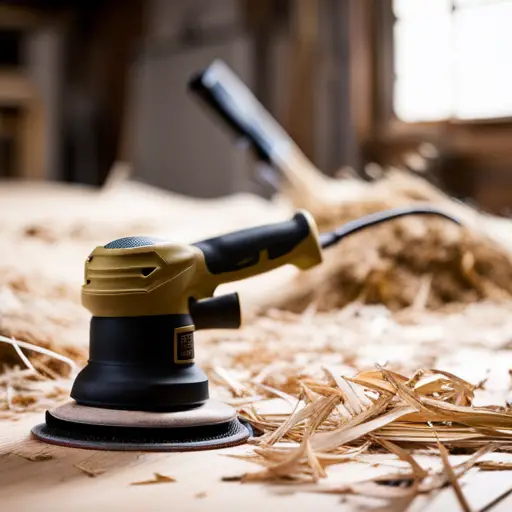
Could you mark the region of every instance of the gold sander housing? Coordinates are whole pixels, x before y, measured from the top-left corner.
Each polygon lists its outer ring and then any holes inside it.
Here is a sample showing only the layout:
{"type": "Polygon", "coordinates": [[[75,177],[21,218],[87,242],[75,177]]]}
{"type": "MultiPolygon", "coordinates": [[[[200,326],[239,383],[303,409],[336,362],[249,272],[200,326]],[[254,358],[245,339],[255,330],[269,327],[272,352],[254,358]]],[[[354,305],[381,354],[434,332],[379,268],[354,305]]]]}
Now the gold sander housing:
{"type": "Polygon", "coordinates": [[[242,321],[237,293],[214,297],[217,286],[224,283],[244,279],[290,263],[301,269],[307,269],[321,262],[322,256],[317,227],[309,213],[300,210],[291,220],[239,231],[189,245],[178,244],[151,237],[130,237],[118,239],[94,250],[86,260],[85,279],[82,289],[82,303],[92,314],[90,329],[90,357],[87,365],[76,378],[71,393],[74,402],[46,413],[46,423],[34,427],[33,434],[46,442],[86,448],[132,450],[176,450],[205,449],[236,444],[247,440],[250,431],[237,418],[233,408],[209,400],[208,378],[195,364],[194,330],[210,328],[238,328],[242,321]]]}

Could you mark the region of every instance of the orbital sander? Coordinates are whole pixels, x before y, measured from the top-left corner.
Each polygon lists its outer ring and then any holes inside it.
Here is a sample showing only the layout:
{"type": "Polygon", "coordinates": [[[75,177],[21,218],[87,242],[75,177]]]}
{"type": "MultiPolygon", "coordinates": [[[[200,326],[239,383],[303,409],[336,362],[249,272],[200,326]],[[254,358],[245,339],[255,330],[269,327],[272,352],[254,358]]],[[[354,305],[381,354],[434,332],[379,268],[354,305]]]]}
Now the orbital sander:
{"type": "Polygon", "coordinates": [[[92,314],[90,326],[90,352],[88,364],[77,376],[71,391],[72,402],[46,412],[46,422],[31,429],[35,437],[48,443],[72,447],[111,450],[180,451],[220,448],[243,443],[250,435],[250,427],[238,420],[235,409],[209,398],[208,380],[205,374],[195,363],[194,331],[199,329],[238,328],[241,324],[240,304],[237,293],[213,296],[218,285],[251,277],[287,264],[306,270],[322,262],[322,249],[333,245],[348,235],[381,222],[412,214],[435,214],[458,222],[448,214],[428,206],[387,210],[352,221],[332,232],[320,235],[312,217],[307,211],[298,211],[291,220],[247,229],[186,245],[146,236],[120,238],[95,249],[85,262],[85,279],[82,289],[82,303],[92,314]]]}

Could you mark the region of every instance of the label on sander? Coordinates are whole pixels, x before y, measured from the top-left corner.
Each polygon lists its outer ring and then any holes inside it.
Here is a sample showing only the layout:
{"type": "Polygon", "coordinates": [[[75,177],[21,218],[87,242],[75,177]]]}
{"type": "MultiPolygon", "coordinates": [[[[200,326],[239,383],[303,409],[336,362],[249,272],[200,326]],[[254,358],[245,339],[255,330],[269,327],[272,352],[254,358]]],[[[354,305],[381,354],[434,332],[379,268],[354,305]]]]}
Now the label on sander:
{"type": "Polygon", "coordinates": [[[177,364],[189,364],[194,362],[194,325],[189,325],[174,329],[174,362],[177,364]]]}

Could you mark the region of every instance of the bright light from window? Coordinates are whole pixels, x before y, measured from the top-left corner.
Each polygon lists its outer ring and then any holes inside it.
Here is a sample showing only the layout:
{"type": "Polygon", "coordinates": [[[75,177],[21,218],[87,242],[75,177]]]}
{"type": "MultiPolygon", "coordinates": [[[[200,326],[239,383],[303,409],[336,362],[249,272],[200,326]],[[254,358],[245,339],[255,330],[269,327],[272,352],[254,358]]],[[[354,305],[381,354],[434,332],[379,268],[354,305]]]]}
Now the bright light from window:
{"type": "Polygon", "coordinates": [[[397,21],[394,28],[395,56],[395,74],[394,107],[397,117],[408,122],[441,120],[449,118],[472,119],[512,116],[512,0],[454,0],[453,9],[451,0],[394,0],[394,10],[397,21]]]}

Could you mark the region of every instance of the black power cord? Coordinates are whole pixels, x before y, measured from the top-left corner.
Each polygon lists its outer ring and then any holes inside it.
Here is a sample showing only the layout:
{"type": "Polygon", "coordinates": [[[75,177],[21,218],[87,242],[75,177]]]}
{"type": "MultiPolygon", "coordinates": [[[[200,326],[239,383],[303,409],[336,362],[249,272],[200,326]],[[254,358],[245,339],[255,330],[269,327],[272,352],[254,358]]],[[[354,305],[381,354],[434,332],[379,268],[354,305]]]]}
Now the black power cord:
{"type": "Polygon", "coordinates": [[[459,220],[448,213],[427,205],[425,206],[414,206],[394,208],[368,215],[346,223],[336,230],[326,233],[320,235],[320,244],[322,248],[328,248],[335,244],[345,237],[372,226],[401,217],[412,215],[434,215],[442,217],[451,221],[459,225],[462,223],[459,220]]]}

